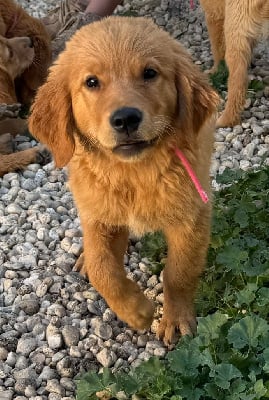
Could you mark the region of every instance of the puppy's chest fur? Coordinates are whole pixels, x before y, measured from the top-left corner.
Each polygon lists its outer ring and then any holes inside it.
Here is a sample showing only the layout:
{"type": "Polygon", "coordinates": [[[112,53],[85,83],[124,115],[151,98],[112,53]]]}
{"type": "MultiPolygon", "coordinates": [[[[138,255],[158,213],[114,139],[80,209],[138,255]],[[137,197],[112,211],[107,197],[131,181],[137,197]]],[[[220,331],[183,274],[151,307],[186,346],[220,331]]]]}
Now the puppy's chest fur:
{"type": "Polygon", "coordinates": [[[201,201],[198,197],[185,171],[179,163],[165,160],[161,158],[157,161],[153,159],[151,163],[139,162],[135,165],[127,163],[119,163],[113,166],[104,163],[102,166],[92,159],[84,160],[75,156],[70,165],[70,183],[81,218],[91,223],[96,221],[113,226],[126,226],[136,234],[141,235],[146,232],[158,230],[175,223],[188,222],[195,220],[201,206],[201,201]]]}

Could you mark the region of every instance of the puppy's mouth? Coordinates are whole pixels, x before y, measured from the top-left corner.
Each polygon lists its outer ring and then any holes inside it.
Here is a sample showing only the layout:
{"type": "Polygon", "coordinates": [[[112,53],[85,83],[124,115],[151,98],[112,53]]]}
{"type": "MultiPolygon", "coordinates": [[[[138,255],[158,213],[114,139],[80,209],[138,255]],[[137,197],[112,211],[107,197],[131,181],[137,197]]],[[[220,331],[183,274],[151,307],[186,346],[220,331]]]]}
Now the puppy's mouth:
{"type": "Polygon", "coordinates": [[[136,155],[140,153],[144,150],[154,145],[157,140],[157,136],[156,138],[152,139],[149,141],[134,141],[122,142],[117,145],[113,148],[113,153],[119,155],[123,157],[131,157],[136,155]]]}

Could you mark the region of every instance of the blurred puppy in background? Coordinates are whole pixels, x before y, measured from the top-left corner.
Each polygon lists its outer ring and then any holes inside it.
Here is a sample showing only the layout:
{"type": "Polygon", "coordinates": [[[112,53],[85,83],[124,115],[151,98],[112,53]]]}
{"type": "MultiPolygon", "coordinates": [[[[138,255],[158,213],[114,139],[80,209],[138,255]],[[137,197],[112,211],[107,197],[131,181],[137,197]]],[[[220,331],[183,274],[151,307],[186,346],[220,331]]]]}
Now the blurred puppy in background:
{"type": "Polygon", "coordinates": [[[213,69],[209,72],[216,72],[219,62],[224,59],[229,69],[228,90],[228,96],[226,105],[224,111],[217,122],[217,127],[223,127],[237,125],[240,121],[240,113],[244,107],[248,78],[248,69],[251,59],[252,50],[257,40],[263,36],[269,35],[269,0],[199,0],[204,10],[209,34],[214,61],[213,69]]]}

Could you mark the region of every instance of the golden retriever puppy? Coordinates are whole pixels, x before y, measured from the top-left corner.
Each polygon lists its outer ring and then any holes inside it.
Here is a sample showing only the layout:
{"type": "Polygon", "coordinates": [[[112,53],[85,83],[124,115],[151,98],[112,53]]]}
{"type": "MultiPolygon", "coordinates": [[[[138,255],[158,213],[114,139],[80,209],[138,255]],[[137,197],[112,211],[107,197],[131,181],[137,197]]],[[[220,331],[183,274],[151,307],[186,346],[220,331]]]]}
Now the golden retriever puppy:
{"type": "Polygon", "coordinates": [[[143,294],[136,283],[127,279],[123,264],[123,256],[126,249],[129,229],[140,236],[149,231],[163,230],[168,243],[168,256],[164,274],[164,313],[157,334],[168,343],[172,341],[178,328],[182,335],[195,332],[196,324],[193,300],[197,283],[205,262],[210,232],[210,204],[202,201],[186,169],[174,153],[180,151],[205,190],[210,192],[209,169],[215,121],[214,117],[218,98],[180,44],[149,20],[144,18],[110,17],[83,27],[75,34],[50,70],[47,81],[39,90],[32,108],[29,125],[31,132],[51,149],[58,167],[69,164],[70,184],[79,211],[84,234],[84,261],[82,270],[120,318],[136,329],[148,328],[152,322],[154,310],[153,305],[143,294]]]}
{"type": "Polygon", "coordinates": [[[15,78],[19,77],[31,64],[34,58],[34,51],[32,39],[28,37],[19,37],[8,39],[4,37],[0,36],[0,103],[4,103],[8,104],[17,103],[16,91],[15,88],[15,78]]]}
{"type": "MultiPolygon", "coordinates": [[[[34,58],[34,50],[32,40],[27,37],[19,37],[8,39],[0,36],[0,103],[10,104],[17,103],[14,80],[24,72],[26,68],[30,66],[34,58]]],[[[44,162],[48,157],[48,152],[43,146],[30,149],[11,154],[13,152],[12,137],[11,133],[15,134],[23,132],[26,128],[25,120],[17,119],[3,118],[0,122],[0,177],[6,173],[25,168],[29,163],[44,162]]]]}
{"type": "Polygon", "coordinates": [[[229,69],[228,92],[228,97],[225,110],[216,123],[218,127],[232,126],[240,123],[240,113],[244,107],[247,84],[247,71],[251,58],[252,49],[257,39],[263,35],[265,25],[269,24],[269,0],[200,0],[202,6],[204,10],[210,39],[214,62],[214,66],[210,72],[216,72],[219,62],[224,58],[229,69]]]}
{"type": "Polygon", "coordinates": [[[29,37],[32,41],[35,55],[32,63],[22,74],[16,81],[16,93],[19,102],[23,104],[30,104],[37,89],[45,80],[48,68],[51,63],[51,47],[49,35],[41,21],[29,15],[18,5],[12,0],[0,0],[0,35],[8,38],[19,37],[29,37]]]}

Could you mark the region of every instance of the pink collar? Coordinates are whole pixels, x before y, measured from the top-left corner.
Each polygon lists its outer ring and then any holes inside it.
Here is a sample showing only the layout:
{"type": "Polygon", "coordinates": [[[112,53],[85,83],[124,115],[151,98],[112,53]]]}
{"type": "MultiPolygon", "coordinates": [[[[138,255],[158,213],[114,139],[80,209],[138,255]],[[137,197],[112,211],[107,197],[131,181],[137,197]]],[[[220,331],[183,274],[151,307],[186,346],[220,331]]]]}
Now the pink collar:
{"type": "Polygon", "coordinates": [[[190,7],[193,11],[194,7],[194,0],[190,0],[190,7]]]}
{"type": "Polygon", "coordinates": [[[188,161],[183,153],[176,147],[175,149],[175,153],[178,158],[179,158],[187,172],[193,183],[197,191],[201,198],[204,203],[208,203],[209,199],[209,198],[207,194],[203,189],[199,180],[188,161]]]}

